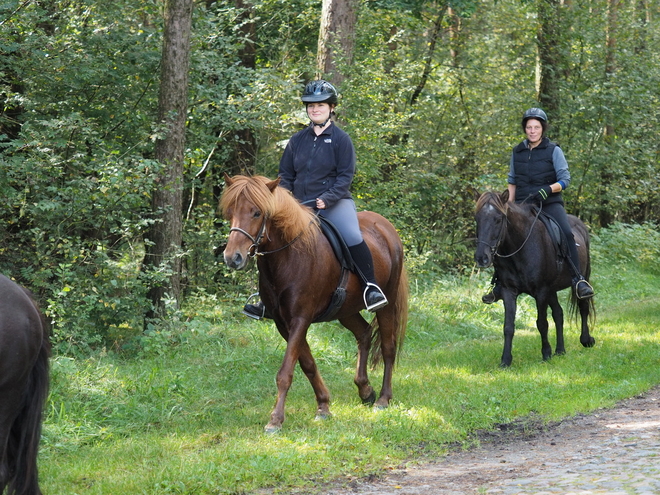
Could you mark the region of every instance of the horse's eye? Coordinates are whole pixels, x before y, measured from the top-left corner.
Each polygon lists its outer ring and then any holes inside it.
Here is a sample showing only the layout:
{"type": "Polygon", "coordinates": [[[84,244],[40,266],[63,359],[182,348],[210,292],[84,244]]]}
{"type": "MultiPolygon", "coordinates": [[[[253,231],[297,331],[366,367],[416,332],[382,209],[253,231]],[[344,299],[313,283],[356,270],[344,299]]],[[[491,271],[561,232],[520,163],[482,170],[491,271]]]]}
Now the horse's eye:
{"type": "Polygon", "coordinates": [[[257,211],[254,212],[253,216],[256,220],[256,218],[260,218],[261,216],[261,212],[257,210],[257,211]]]}

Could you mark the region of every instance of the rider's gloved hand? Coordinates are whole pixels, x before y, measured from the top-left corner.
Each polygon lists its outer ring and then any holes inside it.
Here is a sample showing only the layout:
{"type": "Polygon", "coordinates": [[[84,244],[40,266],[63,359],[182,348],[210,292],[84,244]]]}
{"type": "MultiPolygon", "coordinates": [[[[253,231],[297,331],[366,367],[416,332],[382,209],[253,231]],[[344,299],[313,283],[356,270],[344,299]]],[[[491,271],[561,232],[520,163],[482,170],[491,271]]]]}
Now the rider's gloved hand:
{"type": "Polygon", "coordinates": [[[543,201],[547,199],[552,192],[551,186],[547,185],[541,188],[536,194],[534,198],[535,199],[541,201],[543,201]]]}

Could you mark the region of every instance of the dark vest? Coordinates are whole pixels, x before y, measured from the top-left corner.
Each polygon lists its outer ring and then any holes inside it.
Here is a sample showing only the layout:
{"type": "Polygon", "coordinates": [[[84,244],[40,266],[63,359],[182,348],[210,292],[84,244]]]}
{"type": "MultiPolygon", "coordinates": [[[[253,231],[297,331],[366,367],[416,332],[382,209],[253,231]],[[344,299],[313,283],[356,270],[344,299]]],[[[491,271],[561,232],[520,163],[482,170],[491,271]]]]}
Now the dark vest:
{"type": "MultiPolygon", "coordinates": [[[[516,201],[523,201],[531,195],[535,194],[541,187],[557,182],[557,178],[552,158],[554,150],[558,145],[552,142],[545,136],[539,145],[530,150],[525,144],[525,140],[513,149],[513,160],[516,185],[516,201]]],[[[551,203],[563,201],[561,193],[552,193],[545,201],[545,203],[551,203]]]]}

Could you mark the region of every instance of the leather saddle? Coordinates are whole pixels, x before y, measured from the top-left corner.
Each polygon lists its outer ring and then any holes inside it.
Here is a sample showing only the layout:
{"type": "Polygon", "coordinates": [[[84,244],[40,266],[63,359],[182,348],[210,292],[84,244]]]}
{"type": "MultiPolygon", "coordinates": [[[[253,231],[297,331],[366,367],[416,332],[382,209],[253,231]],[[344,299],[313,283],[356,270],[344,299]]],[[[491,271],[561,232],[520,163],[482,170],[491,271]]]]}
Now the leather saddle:
{"type": "Polygon", "coordinates": [[[545,226],[556,250],[558,259],[557,261],[559,265],[569,256],[567,240],[559,225],[554,218],[542,211],[538,214],[539,207],[534,207],[534,213],[537,214],[539,219],[545,226]]]}
{"type": "Polygon", "coordinates": [[[347,245],[335,225],[327,219],[319,215],[320,226],[321,230],[328,240],[341,266],[341,274],[339,280],[338,285],[333,294],[328,308],[319,316],[313,322],[328,321],[332,320],[345,301],[347,295],[346,290],[350,271],[358,272],[347,245]]]}

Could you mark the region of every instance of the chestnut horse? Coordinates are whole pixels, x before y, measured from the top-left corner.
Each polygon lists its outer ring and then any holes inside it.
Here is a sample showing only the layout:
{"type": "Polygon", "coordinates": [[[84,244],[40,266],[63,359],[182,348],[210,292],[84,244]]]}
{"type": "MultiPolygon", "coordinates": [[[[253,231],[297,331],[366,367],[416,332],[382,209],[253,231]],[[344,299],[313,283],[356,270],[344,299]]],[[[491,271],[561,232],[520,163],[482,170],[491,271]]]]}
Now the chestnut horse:
{"type": "MultiPolygon", "coordinates": [[[[260,296],[283,338],[287,343],[283,362],[277,374],[277,401],[265,430],[270,433],[279,430],[283,424],[286,394],[291,386],[296,360],[309,380],[316,396],[318,418],[330,417],[330,394],[320,375],[306,338],[309,326],[325,313],[340,279],[341,269],[330,244],[319,228],[318,219],[311,209],[301,205],[288,191],[278,185],[280,180],[270,180],[265,177],[225,176],[226,184],[220,204],[224,217],[230,221],[231,228],[223,258],[229,268],[243,270],[252,257],[257,257],[260,296]]],[[[357,366],[354,381],[363,402],[378,407],[387,407],[392,396],[391,380],[396,357],[403,344],[408,315],[408,285],[402,243],[393,225],[375,212],[360,212],[358,216],[363,236],[372,251],[377,282],[390,302],[378,311],[370,324],[359,313],[365,308],[360,281],[352,272],[348,279],[346,299],[337,313],[324,321],[337,320],[354,334],[358,347],[357,366]],[[372,362],[384,361],[384,371],[382,387],[378,400],[368,378],[366,365],[371,351],[372,362]]]]}
{"type": "Polygon", "coordinates": [[[7,488],[9,495],[41,495],[38,483],[37,458],[40,439],[43,408],[47,397],[49,382],[49,363],[50,347],[47,326],[43,317],[27,291],[6,277],[0,274],[0,495],[7,488]]]}
{"type": "MultiPolygon", "coordinates": [[[[510,367],[512,360],[512,342],[515,330],[515,319],[518,294],[527,293],[536,300],[537,312],[536,325],[542,340],[542,356],[544,360],[551,359],[552,349],[548,339],[547,310],[550,306],[556,330],[556,343],[555,354],[560,355],[565,353],[563,330],[564,321],[562,308],[558,301],[557,291],[571,287],[572,275],[567,261],[559,262],[554,242],[544,224],[532,210],[532,204],[508,202],[508,190],[501,195],[493,192],[483,193],[476,202],[477,243],[475,259],[478,266],[484,268],[494,265],[502,291],[502,297],[505,310],[504,333],[504,348],[501,360],[501,367],[510,367]]],[[[583,275],[588,281],[590,274],[589,236],[585,224],[573,215],[569,215],[569,221],[578,249],[583,275]]],[[[596,341],[590,334],[588,324],[594,313],[593,298],[579,301],[571,289],[571,308],[575,314],[577,307],[581,317],[581,329],[580,342],[585,347],[593,347],[596,341]]]]}

